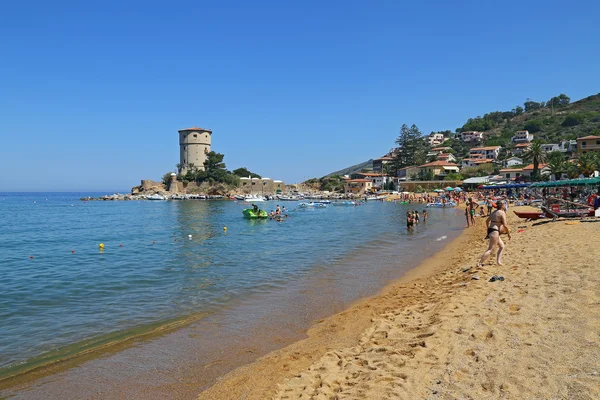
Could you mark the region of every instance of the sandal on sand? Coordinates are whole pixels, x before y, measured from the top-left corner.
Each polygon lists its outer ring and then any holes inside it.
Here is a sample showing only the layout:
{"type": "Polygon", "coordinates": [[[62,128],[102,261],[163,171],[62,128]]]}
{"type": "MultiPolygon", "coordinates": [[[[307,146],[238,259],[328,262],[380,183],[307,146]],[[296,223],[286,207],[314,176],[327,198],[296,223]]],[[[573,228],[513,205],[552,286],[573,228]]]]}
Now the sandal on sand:
{"type": "Polygon", "coordinates": [[[490,278],[489,282],[502,281],[504,281],[505,278],[502,276],[494,275],[490,278]]]}

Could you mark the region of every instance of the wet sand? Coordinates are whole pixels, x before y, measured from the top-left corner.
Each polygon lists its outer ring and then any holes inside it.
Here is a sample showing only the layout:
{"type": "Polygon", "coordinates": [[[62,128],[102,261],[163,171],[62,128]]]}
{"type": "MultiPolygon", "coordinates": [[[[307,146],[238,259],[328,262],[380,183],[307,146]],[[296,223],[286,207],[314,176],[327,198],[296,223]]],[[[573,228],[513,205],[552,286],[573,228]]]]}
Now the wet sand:
{"type": "Polygon", "coordinates": [[[307,338],[263,357],[251,364],[232,371],[199,395],[199,399],[471,399],[555,399],[600,399],[600,277],[600,250],[595,242],[600,228],[600,223],[584,222],[525,223],[514,216],[512,209],[508,213],[513,239],[507,242],[503,267],[492,264],[493,260],[479,270],[474,265],[487,246],[483,219],[442,250],[376,296],[358,302],[343,312],[320,321],[309,330],[307,338]],[[488,282],[494,274],[503,275],[504,281],[488,282]]]}

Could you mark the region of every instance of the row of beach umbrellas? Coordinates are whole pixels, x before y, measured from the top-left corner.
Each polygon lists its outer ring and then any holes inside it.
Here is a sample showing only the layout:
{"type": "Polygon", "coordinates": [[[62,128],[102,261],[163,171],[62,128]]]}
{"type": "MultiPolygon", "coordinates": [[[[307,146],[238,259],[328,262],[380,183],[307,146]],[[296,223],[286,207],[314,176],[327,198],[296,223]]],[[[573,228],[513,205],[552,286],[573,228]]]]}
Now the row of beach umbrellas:
{"type": "Polygon", "coordinates": [[[459,192],[464,191],[459,187],[454,188],[450,187],[446,187],[445,189],[434,189],[433,191],[437,193],[440,193],[446,191],[452,191],[459,192]]]}

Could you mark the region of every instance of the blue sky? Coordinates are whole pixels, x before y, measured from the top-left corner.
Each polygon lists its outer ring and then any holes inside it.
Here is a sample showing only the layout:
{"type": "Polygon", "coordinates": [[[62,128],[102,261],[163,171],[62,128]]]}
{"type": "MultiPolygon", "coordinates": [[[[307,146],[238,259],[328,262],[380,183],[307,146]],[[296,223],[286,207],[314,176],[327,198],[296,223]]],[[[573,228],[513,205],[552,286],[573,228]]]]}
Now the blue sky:
{"type": "Polygon", "coordinates": [[[600,2],[516,1],[301,1],[226,1],[214,2],[192,1],[26,1],[2,2],[0,11],[0,191],[123,190],[138,184],[140,179],[158,179],[179,161],[177,129],[195,125],[213,129],[213,149],[224,154],[228,168],[246,167],[264,176],[295,182],[380,156],[392,147],[400,125],[416,123],[424,132],[457,128],[468,118],[496,110],[508,110],[530,98],[541,101],[564,92],[574,100],[600,92],[598,77],[600,25],[600,2]]]}

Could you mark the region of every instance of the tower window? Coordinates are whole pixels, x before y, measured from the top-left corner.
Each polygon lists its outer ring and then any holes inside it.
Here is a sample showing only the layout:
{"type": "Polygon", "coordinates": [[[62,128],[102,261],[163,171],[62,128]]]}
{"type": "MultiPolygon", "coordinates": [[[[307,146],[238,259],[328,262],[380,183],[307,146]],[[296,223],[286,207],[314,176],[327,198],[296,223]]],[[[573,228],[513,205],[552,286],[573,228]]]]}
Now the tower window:
{"type": "Polygon", "coordinates": [[[197,138],[197,134],[194,134],[193,137],[196,138],[197,138]]]}

